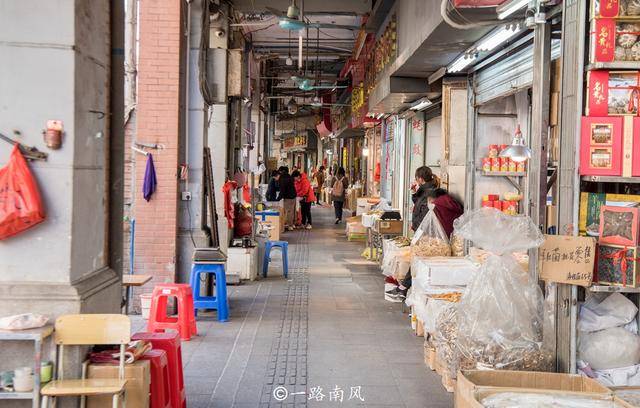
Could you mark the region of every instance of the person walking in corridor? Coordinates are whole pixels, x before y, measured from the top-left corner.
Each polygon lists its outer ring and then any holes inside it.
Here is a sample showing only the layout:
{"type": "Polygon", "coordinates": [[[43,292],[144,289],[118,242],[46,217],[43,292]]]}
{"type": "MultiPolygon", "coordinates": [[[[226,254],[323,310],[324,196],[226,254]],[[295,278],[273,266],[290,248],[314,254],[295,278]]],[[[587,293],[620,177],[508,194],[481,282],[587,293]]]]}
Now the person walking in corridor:
{"type": "Polygon", "coordinates": [[[278,169],[280,174],[279,183],[279,191],[278,200],[283,200],[283,204],[285,216],[285,229],[289,231],[294,230],[296,211],[296,191],[293,178],[289,173],[288,167],[283,166],[278,169]]]}
{"type": "Polygon", "coordinates": [[[311,205],[316,199],[312,186],[306,174],[296,171],[291,174],[295,181],[297,195],[300,199],[301,215],[301,222],[302,228],[312,229],[311,205]]]}
{"type": "Polygon", "coordinates": [[[342,220],[344,203],[346,199],[346,191],[348,187],[348,181],[346,177],[344,167],[339,167],[336,172],[336,175],[332,179],[332,199],[334,206],[336,221],[335,219],[335,224],[339,224],[342,220]]]}
{"type": "Polygon", "coordinates": [[[324,185],[325,179],[325,167],[321,165],[315,175],[316,187],[315,196],[316,194],[316,204],[319,205],[321,204],[321,196],[324,185]]]}

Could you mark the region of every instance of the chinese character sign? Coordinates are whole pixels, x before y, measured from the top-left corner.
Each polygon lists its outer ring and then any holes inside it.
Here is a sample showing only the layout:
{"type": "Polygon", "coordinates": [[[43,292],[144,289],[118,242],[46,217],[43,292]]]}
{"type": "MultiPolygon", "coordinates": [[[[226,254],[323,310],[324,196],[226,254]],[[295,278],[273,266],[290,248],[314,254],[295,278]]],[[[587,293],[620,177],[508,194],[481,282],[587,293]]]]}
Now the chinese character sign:
{"type": "Polygon", "coordinates": [[[592,281],[595,258],[595,239],[588,237],[558,236],[554,235],[546,235],[544,244],[539,249],[540,278],[545,281],[565,283],[583,286],[590,286],[592,281]]]}
{"type": "Polygon", "coordinates": [[[615,29],[616,21],[612,19],[597,19],[595,23],[595,58],[596,62],[611,62],[614,60],[615,34],[615,29]]]}

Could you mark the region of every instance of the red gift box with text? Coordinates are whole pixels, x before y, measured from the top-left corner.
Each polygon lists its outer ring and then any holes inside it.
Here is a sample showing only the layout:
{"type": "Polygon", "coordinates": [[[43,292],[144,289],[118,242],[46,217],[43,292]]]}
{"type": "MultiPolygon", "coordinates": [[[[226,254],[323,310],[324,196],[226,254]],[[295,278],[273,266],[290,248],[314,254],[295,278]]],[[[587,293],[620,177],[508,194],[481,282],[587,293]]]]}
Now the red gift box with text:
{"type": "Polygon", "coordinates": [[[623,125],[624,121],[622,117],[583,117],[582,122],[580,156],[580,175],[595,175],[618,176],[622,175],[622,159],[623,125]]]}
{"type": "Polygon", "coordinates": [[[640,71],[590,71],[587,75],[588,80],[586,112],[588,116],[624,116],[626,115],[637,116],[640,111],[639,107],[640,103],[640,71]]]}

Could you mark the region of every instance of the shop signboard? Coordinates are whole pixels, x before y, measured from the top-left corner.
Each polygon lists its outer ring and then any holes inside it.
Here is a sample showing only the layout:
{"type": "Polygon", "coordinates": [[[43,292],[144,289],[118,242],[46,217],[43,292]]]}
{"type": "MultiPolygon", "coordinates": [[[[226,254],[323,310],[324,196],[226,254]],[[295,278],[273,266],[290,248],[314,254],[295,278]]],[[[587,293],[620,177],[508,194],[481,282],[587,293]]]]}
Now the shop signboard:
{"type": "Polygon", "coordinates": [[[283,144],[283,150],[287,151],[302,150],[306,149],[308,145],[307,144],[307,135],[302,134],[284,139],[283,144]]]}
{"type": "Polygon", "coordinates": [[[539,250],[540,279],[549,282],[556,282],[577,285],[587,287],[591,285],[593,277],[594,264],[596,255],[596,243],[594,238],[588,237],[582,237],[551,235],[545,235],[545,241],[539,250]]]}

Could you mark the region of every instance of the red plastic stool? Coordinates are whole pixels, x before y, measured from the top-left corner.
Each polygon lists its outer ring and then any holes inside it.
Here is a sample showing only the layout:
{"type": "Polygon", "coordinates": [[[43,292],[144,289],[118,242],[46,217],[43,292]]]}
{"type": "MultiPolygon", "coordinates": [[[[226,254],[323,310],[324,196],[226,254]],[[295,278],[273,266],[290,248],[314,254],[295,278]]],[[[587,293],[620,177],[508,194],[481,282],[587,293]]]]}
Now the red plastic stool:
{"type": "Polygon", "coordinates": [[[150,408],[172,408],[171,393],[170,374],[169,365],[166,351],[159,349],[154,350],[150,350],[140,357],[141,360],[150,360],[151,376],[150,403],[150,408]]]}
{"type": "Polygon", "coordinates": [[[150,342],[154,350],[162,350],[166,352],[170,374],[169,378],[171,402],[173,408],[186,408],[186,395],[184,387],[183,367],[182,363],[181,342],[178,334],[174,332],[160,333],[153,333],[141,332],[133,335],[131,340],[144,340],[150,342]]]}
{"type": "Polygon", "coordinates": [[[166,329],[172,329],[178,331],[182,340],[189,341],[192,335],[197,335],[197,329],[194,308],[193,296],[191,287],[187,284],[163,283],[165,284],[159,284],[154,287],[147,329],[150,332],[162,332],[166,329]],[[173,317],[167,316],[167,306],[169,297],[174,297],[177,299],[178,312],[178,317],[173,317]]]}

